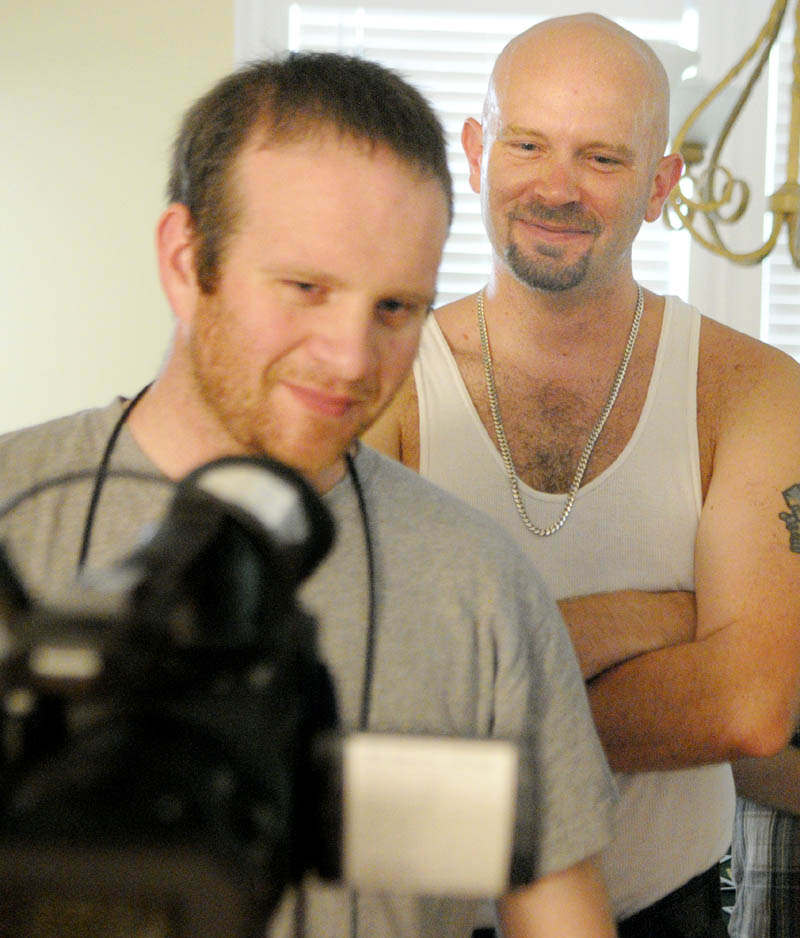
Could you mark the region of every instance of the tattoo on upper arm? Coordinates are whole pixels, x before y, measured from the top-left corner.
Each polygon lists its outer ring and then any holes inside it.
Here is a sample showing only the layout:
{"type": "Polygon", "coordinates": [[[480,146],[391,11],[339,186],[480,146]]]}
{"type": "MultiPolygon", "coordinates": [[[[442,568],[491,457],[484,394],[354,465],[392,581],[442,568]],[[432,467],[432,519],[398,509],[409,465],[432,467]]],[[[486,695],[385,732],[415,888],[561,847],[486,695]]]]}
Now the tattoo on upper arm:
{"type": "Polygon", "coordinates": [[[790,534],[790,551],[800,553],[800,482],[785,490],[782,494],[790,510],[789,512],[782,512],[779,516],[784,522],[790,534]]]}

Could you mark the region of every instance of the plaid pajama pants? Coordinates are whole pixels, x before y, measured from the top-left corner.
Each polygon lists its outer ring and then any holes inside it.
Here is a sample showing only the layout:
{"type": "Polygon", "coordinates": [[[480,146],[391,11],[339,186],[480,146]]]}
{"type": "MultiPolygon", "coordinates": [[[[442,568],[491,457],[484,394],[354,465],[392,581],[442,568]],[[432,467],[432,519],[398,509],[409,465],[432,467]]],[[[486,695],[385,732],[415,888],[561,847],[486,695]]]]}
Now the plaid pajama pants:
{"type": "Polygon", "coordinates": [[[738,799],[731,862],[731,869],[736,891],[736,900],[729,924],[730,938],[800,938],[800,817],[766,808],[746,800],[738,799]]]}

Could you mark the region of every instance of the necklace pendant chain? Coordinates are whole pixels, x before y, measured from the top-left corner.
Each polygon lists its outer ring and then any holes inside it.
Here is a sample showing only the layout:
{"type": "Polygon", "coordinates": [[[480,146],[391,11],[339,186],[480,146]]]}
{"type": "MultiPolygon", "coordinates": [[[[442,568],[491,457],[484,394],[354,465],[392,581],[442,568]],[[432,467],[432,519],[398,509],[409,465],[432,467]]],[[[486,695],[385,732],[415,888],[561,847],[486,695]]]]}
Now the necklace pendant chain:
{"type": "Polygon", "coordinates": [[[518,476],[511,455],[498,404],[494,371],[490,350],[484,312],[484,299],[485,289],[479,292],[477,298],[477,315],[481,346],[483,367],[493,423],[505,469],[510,483],[512,497],[523,524],[533,534],[539,537],[548,537],[556,533],[564,524],[571,511],[597,441],[614,406],[625,376],[631,358],[638,333],[644,306],[644,295],[641,286],[637,284],[637,304],[622,359],[619,365],[607,400],[582,452],[560,516],[554,523],[544,528],[540,528],[532,522],[526,510],[520,493],[518,476]]]}

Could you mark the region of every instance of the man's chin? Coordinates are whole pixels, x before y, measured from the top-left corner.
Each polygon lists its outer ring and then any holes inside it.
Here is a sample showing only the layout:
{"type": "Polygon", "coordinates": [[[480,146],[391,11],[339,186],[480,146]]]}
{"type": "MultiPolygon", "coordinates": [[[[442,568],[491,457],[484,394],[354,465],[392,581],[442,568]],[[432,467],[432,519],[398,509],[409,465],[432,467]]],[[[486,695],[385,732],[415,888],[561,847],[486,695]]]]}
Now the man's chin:
{"type": "Polygon", "coordinates": [[[275,446],[265,446],[261,451],[268,457],[296,471],[320,492],[325,492],[343,477],[346,468],[345,455],[346,449],[337,448],[327,451],[323,448],[310,448],[305,446],[298,448],[275,446]]]}
{"type": "Polygon", "coordinates": [[[564,251],[559,249],[540,249],[535,256],[528,256],[520,250],[516,243],[511,241],[506,249],[505,258],[511,272],[520,283],[533,289],[548,292],[564,292],[580,285],[587,275],[591,256],[589,251],[571,263],[563,260],[564,251]]]}

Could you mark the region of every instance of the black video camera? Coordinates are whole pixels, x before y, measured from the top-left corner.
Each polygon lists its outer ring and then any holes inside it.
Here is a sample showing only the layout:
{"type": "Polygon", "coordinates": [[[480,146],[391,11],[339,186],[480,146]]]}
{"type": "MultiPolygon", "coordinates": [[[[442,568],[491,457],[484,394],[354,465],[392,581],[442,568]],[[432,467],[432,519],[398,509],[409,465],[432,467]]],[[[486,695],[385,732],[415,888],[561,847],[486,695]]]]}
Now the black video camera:
{"type": "Polygon", "coordinates": [[[0,934],[4,938],[143,937],[154,938],[233,938],[260,935],[284,887],[312,868],[326,876],[338,876],[340,795],[335,756],[327,757],[326,738],[338,724],[333,686],[316,648],[315,624],[296,602],[296,588],[326,554],[333,540],[333,522],[318,497],[296,473],[266,459],[230,458],[200,468],[177,486],[168,514],[149,541],[100,578],[82,580],[57,608],[34,601],[2,552],[0,556],[0,622],[7,630],[8,648],[0,665],[2,732],[0,751],[0,934]]]}

